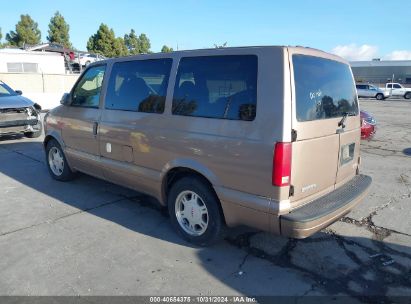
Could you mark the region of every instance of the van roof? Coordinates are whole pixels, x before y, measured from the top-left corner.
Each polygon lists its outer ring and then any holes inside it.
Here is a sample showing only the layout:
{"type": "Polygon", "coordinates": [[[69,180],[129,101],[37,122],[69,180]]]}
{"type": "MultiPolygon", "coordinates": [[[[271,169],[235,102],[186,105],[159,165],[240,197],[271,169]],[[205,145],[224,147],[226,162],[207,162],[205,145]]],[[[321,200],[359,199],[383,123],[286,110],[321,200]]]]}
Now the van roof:
{"type": "MultiPolygon", "coordinates": [[[[322,52],[321,50],[309,47],[302,46],[280,45],[262,45],[258,46],[249,46],[227,47],[203,48],[195,49],[179,50],[171,52],[169,53],[182,53],[193,52],[208,51],[213,50],[217,51],[224,50],[248,49],[255,49],[276,48],[283,48],[302,49],[309,49],[317,51],[322,52]]],[[[139,55],[163,54],[165,53],[160,52],[155,52],[157,53],[153,53],[149,54],[148,53],[142,54],[139,55]]]]}
{"type": "MultiPolygon", "coordinates": [[[[124,57],[109,58],[103,61],[108,61],[117,60],[121,58],[126,58],[131,59],[138,58],[142,59],[145,58],[162,57],[166,57],[172,55],[186,55],[187,53],[194,54],[198,53],[211,51],[220,52],[226,52],[238,50],[251,49],[287,49],[294,53],[303,53],[327,58],[332,59],[343,62],[349,64],[346,60],[336,55],[328,53],[318,49],[307,47],[302,46],[270,45],[265,45],[261,46],[247,46],[233,47],[211,48],[196,49],[184,50],[180,50],[167,53],[157,52],[157,53],[133,55],[124,57]]],[[[93,63],[93,65],[97,63],[93,63]]]]}

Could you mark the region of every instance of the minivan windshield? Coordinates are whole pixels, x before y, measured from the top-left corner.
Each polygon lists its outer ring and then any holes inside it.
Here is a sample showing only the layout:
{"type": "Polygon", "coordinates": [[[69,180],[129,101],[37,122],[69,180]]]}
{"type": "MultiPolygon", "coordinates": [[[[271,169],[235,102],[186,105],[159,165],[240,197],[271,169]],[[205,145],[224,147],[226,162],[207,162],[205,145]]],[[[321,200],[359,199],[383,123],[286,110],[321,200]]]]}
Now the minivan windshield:
{"type": "Polygon", "coordinates": [[[294,72],[294,79],[296,95],[296,112],[297,120],[301,122],[341,117],[347,115],[358,115],[358,104],[355,85],[350,68],[347,64],[323,58],[305,55],[296,54],[292,56],[294,72]]]}

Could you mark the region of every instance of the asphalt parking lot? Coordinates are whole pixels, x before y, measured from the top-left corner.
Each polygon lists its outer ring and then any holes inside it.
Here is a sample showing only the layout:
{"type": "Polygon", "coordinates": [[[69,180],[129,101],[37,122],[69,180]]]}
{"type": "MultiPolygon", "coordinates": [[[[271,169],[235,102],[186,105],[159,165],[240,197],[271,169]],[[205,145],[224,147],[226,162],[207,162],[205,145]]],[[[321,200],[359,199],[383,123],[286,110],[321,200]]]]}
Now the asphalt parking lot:
{"type": "Polygon", "coordinates": [[[361,107],[374,115],[378,122],[378,131],[373,141],[362,141],[362,172],[373,177],[372,189],[365,201],[343,219],[321,232],[305,240],[292,240],[242,228],[232,229],[224,240],[209,248],[195,248],[182,241],[172,230],[165,212],[151,202],[150,198],[118,186],[84,175],[69,183],[61,183],[51,179],[46,168],[42,148],[42,137],[37,140],[12,137],[0,139],[0,295],[286,295],[298,296],[315,295],[346,295],[364,302],[371,296],[385,297],[411,295],[411,101],[389,100],[381,102],[361,100],[361,107]]]}

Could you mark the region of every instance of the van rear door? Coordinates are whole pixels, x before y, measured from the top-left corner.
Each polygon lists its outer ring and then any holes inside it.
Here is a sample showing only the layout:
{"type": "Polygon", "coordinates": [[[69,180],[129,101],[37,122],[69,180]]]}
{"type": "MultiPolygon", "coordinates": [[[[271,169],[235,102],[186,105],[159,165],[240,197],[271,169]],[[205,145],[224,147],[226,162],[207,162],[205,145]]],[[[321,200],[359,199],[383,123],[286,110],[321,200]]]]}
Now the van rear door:
{"type": "Polygon", "coordinates": [[[291,80],[293,91],[292,127],[295,139],[292,145],[292,163],[291,182],[293,193],[290,199],[293,208],[335,189],[335,183],[355,174],[355,169],[342,168],[340,160],[341,144],[345,147],[344,165],[353,161],[357,163],[355,158],[358,154],[360,136],[359,131],[358,105],[356,91],[350,67],[336,57],[314,50],[308,49],[302,54],[300,49],[290,49],[289,53],[291,80]]]}

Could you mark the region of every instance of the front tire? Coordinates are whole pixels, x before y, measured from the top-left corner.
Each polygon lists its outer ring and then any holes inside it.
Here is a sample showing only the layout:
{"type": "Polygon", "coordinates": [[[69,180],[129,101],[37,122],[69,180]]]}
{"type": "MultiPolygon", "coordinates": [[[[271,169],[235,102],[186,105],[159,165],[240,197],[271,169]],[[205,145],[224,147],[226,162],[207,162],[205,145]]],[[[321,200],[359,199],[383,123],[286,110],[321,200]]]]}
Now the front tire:
{"type": "Polygon", "coordinates": [[[382,93],[378,93],[375,98],[380,101],[383,100],[384,100],[384,95],[382,93]]]}
{"type": "Polygon", "coordinates": [[[182,178],[173,184],[169,192],[168,199],[168,208],[172,225],[185,240],[199,246],[207,246],[215,242],[221,238],[223,226],[223,218],[220,209],[220,203],[215,194],[207,183],[196,177],[192,176],[182,178]]]}
{"type": "Polygon", "coordinates": [[[63,151],[59,143],[56,140],[52,139],[47,143],[46,150],[46,162],[49,172],[53,179],[60,181],[68,181],[74,178],[75,176],[74,172],[70,168],[67,161],[63,151]]]}
{"type": "Polygon", "coordinates": [[[411,92],[407,92],[404,96],[405,99],[411,99],[411,92]]]}

